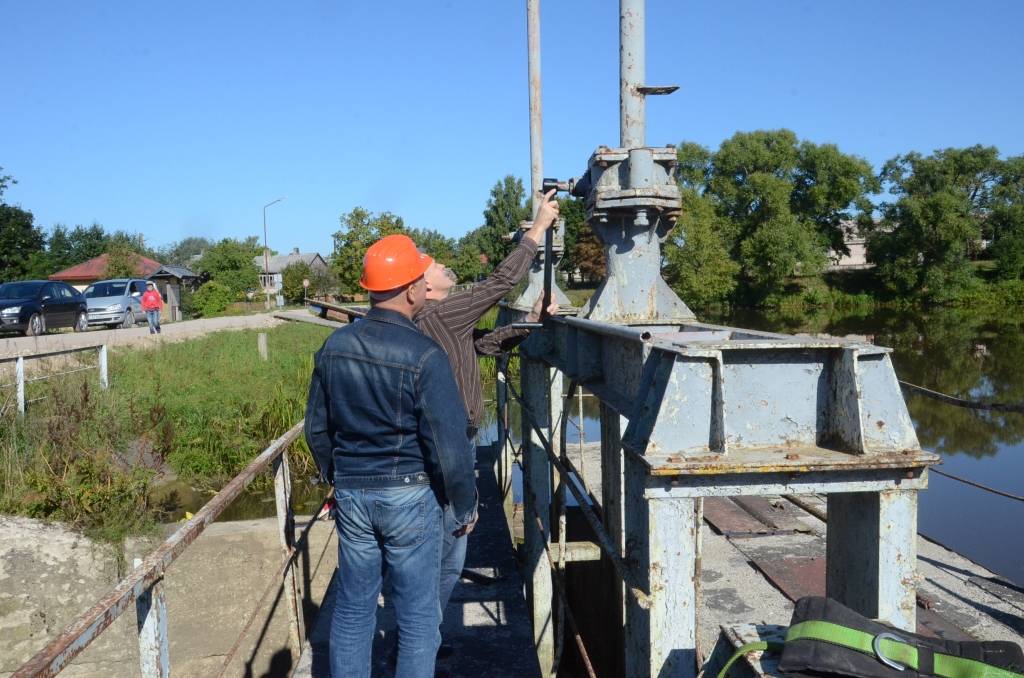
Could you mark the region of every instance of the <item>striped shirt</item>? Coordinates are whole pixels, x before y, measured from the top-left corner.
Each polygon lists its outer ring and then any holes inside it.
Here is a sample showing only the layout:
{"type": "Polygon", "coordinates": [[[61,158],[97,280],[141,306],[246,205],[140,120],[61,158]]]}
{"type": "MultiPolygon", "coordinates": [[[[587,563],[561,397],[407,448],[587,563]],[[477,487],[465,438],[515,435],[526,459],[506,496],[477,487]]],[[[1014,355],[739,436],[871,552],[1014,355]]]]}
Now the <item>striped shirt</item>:
{"type": "Polygon", "coordinates": [[[474,330],[479,319],[504,296],[528,271],[537,251],[537,244],[524,236],[514,251],[500,263],[489,277],[466,291],[450,295],[443,300],[428,300],[414,321],[422,331],[439,343],[447,353],[457,384],[462,395],[471,427],[479,427],[483,414],[483,400],[481,380],[474,342],[479,345],[481,352],[491,355],[525,337],[528,331],[499,328],[482,339],[474,330]]]}

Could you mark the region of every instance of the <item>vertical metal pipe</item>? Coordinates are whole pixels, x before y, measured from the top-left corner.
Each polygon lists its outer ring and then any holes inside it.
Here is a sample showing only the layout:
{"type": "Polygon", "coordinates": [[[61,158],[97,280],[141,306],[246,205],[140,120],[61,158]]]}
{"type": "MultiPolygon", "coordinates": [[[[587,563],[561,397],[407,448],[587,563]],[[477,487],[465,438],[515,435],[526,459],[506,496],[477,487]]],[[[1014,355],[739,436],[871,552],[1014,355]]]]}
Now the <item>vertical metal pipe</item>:
{"type": "Polygon", "coordinates": [[[109,385],[108,374],[108,359],[107,344],[102,344],[99,349],[98,361],[100,385],[102,389],[107,389],[109,385]]]}
{"type": "Polygon", "coordinates": [[[19,356],[16,362],[16,382],[17,404],[18,415],[22,417],[25,413],[25,373],[24,358],[19,356]]]}
{"type": "MultiPolygon", "coordinates": [[[[170,675],[167,613],[162,579],[159,579],[147,590],[136,598],[136,607],[141,675],[145,678],[164,678],[170,675]]],[[[135,558],[133,564],[137,569],[142,563],[142,559],[135,558]]]]}
{"type": "Polygon", "coordinates": [[[620,0],[620,147],[627,148],[645,147],[645,98],[638,88],[644,85],[645,77],[645,0],[620,0]]]}
{"type": "Polygon", "coordinates": [[[530,143],[531,173],[531,195],[533,199],[533,218],[535,218],[540,205],[536,198],[542,189],[543,179],[543,152],[542,129],[540,33],[540,0],[527,0],[528,73],[529,79],[530,143]]]}

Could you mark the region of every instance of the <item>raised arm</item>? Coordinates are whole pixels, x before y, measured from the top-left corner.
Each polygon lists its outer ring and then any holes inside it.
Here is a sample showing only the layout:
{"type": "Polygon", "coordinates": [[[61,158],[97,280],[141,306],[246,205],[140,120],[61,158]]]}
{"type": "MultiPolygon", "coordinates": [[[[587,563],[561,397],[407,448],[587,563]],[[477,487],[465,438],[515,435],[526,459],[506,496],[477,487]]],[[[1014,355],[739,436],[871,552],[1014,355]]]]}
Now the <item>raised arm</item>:
{"type": "Polygon", "coordinates": [[[554,189],[539,199],[543,200],[533,225],[524,235],[519,244],[495,269],[486,279],[472,286],[470,290],[452,295],[440,302],[437,312],[445,324],[457,332],[469,332],[480,318],[523,278],[528,271],[536,254],[538,245],[543,238],[545,231],[556,222],[559,212],[559,203],[553,199],[554,189]]]}

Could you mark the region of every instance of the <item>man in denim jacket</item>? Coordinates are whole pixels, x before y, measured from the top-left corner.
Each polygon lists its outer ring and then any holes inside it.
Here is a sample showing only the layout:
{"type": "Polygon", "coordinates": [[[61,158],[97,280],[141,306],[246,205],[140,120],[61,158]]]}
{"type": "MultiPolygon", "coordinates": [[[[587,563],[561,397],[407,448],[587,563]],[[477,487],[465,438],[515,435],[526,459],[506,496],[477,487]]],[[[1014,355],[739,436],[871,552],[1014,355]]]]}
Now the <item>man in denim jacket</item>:
{"type": "Polygon", "coordinates": [[[332,333],[316,356],[306,413],[305,436],[323,475],[334,482],[339,550],[336,599],[330,639],[330,661],[333,676],[369,677],[377,603],[384,576],[388,578],[398,626],[397,678],[432,678],[440,636],[441,611],[439,597],[443,505],[450,505],[455,531],[465,535],[476,522],[474,452],[465,432],[466,413],[445,352],[410,320],[424,305],[426,289],[423,274],[433,260],[419,253],[408,236],[396,235],[379,240],[367,251],[361,284],[370,291],[372,308],[364,319],[332,333]]]}

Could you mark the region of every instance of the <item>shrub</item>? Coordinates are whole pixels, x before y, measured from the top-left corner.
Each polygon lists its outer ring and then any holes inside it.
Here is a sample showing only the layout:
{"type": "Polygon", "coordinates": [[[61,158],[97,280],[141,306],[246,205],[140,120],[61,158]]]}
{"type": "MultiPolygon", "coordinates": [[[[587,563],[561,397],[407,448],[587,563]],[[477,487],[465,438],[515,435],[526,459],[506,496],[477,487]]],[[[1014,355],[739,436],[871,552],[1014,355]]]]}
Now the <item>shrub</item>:
{"type": "Polygon", "coordinates": [[[192,300],[193,311],[199,316],[207,317],[221,313],[233,302],[237,300],[237,296],[229,287],[214,281],[209,281],[201,286],[194,294],[192,300]]]}

